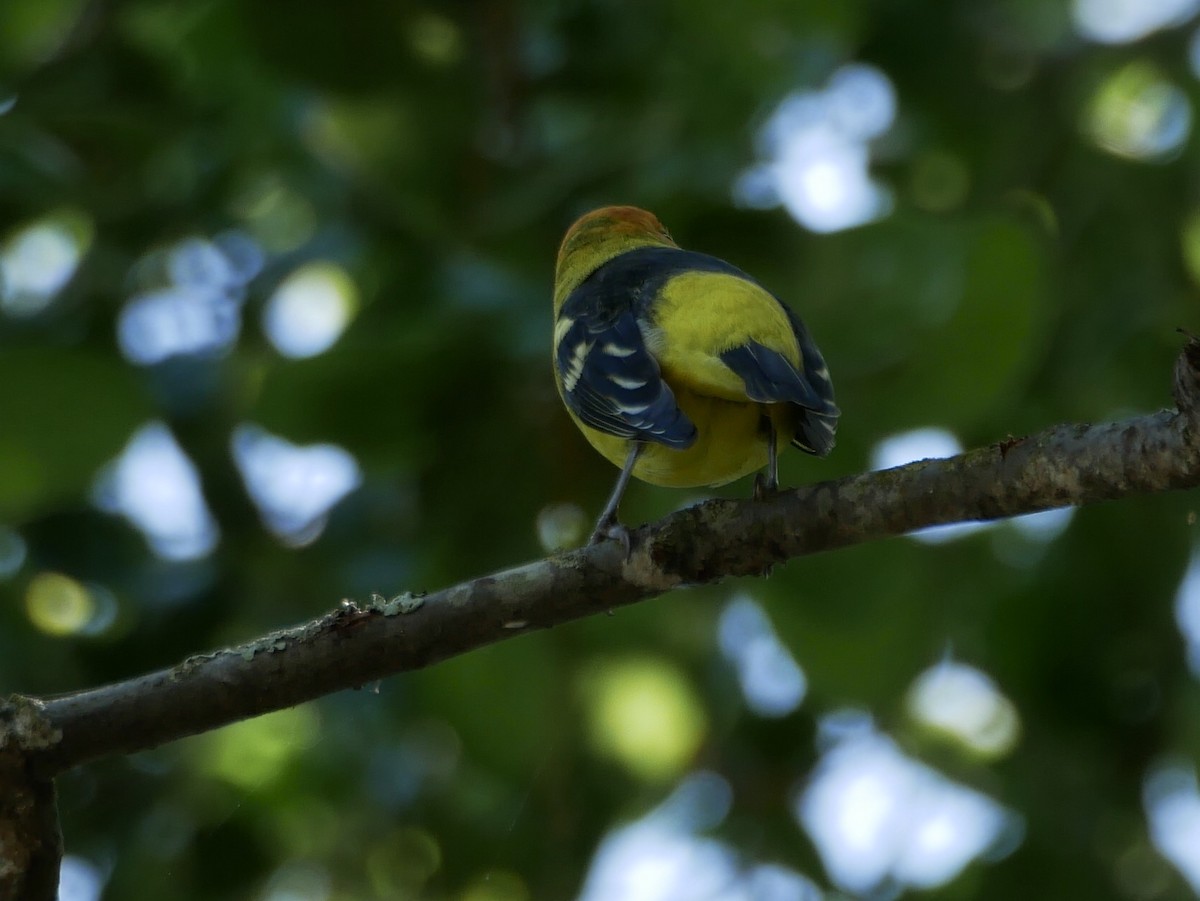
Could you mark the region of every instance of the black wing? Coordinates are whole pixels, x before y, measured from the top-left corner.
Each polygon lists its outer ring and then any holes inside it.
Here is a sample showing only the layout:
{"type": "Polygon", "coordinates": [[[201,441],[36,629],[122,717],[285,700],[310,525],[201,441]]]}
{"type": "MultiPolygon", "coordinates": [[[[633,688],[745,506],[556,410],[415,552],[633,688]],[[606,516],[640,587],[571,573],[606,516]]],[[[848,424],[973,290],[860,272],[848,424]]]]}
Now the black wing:
{"type": "Polygon", "coordinates": [[[555,363],[567,405],[582,422],[600,431],[620,437],[660,443],[676,449],[689,447],[696,438],[696,428],[677,406],[673,393],[662,379],[657,361],[647,350],[631,304],[620,310],[610,303],[588,302],[586,295],[577,294],[568,299],[559,314],[555,363]]]}
{"type": "Polygon", "coordinates": [[[786,305],[782,305],[791,323],[801,351],[803,372],[799,370],[780,353],[753,341],[721,353],[721,360],[744,380],[749,399],[764,403],[791,403],[797,408],[797,428],[791,444],[802,450],[820,456],[826,456],[834,447],[836,427],[840,412],[834,402],[832,383],[824,360],[800,319],[786,305]]]}

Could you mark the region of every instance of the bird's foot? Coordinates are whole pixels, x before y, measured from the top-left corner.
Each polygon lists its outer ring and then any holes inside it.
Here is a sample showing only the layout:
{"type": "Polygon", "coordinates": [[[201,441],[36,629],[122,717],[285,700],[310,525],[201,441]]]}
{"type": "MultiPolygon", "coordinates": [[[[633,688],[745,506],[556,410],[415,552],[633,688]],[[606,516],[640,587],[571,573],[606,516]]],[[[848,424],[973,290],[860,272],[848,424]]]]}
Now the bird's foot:
{"type": "Polygon", "coordinates": [[[765,500],[779,492],[779,486],[777,480],[773,480],[761,473],[755,476],[753,495],[753,499],[757,501],[765,500]]]}
{"type": "Polygon", "coordinates": [[[594,545],[606,540],[614,540],[621,544],[624,551],[625,561],[629,560],[631,556],[631,537],[628,528],[619,522],[615,517],[603,518],[597,524],[589,540],[589,545],[594,545]]]}
{"type": "MultiPolygon", "coordinates": [[[[753,495],[754,501],[762,501],[779,493],[778,481],[760,472],[755,476],[753,495]]],[[[775,564],[766,564],[760,573],[764,577],[770,576],[775,564]]]]}

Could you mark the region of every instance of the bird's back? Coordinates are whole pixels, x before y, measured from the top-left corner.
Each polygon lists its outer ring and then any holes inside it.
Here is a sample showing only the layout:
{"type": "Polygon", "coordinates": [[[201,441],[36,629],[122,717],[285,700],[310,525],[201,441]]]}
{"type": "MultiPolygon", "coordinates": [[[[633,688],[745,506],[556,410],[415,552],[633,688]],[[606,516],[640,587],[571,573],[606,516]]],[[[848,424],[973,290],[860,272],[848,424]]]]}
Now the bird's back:
{"type": "Polygon", "coordinates": [[[562,313],[614,321],[624,311],[636,317],[647,349],[661,367],[663,378],[672,388],[730,401],[791,402],[808,411],[797,422],[797,447],[822,456],[831,449],[837,415],[832,386],[825,363],[801,320],[785,305],[742,270],[716,257],[672,247],[654,246],[629,250],[600,265],[568,298],[562,313]]]}
{"type": "Polygon", "coordinates": [[[633,474],[656,484],[686,486],[724,483],[768,464],[769,435],[820,456],[831,450],[838,413],[825,363],[798,316],[742,270],[716,257],[680,249],[652,215],[630,208],[612,207],[589,213],[571,228],[560,249],[556,277],[554,344],[557,382],[565,403],[593,446],[620,467],[632,440],[644,446],[633,474]]]}

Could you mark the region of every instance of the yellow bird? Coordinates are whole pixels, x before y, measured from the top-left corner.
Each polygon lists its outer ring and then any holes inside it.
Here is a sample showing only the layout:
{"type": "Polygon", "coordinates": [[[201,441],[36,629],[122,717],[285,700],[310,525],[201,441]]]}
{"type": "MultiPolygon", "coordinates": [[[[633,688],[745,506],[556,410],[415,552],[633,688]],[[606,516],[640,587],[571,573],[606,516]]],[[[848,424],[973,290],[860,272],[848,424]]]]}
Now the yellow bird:
{"type": "Polygon", "coordinates": [[[572,419],[593,447],[623,471],[590,539],[593,543],[609,535],[628,543],[628,535],[616,520],[619,502],[631,475],[651,484],[673,487],[718,486],[765,467],[768,475],[756,478],[756,498],[778,488],[777,454],[787,443],[821,457],[833,449],[838,412],[826,363],[798,316],[746,273],[716,257],[680,249],[654,214],[632,206],[610,206],[585,214],[568,229],[558,253],[555,279],[553,356],[556,385],[572,419]]]}

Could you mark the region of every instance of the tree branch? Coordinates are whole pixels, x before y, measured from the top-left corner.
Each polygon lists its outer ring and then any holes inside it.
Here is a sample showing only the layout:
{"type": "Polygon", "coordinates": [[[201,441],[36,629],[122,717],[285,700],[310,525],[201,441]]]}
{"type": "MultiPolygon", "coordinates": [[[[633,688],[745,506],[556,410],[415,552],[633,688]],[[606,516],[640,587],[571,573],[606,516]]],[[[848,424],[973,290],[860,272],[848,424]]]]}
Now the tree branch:
{"type": "Polygon", "coordinates": [[[29,770],[27,757],[31,751],[52,744],[58,738],[43,716],[38,702],[28,699],[15,699],[0,705],[0,898],[18,901],[53,901],[57,897],[62,846],[53,781],[33,775],[29,770]]]}
{"type": "Polygon", "coordinates": [[[714,500],[686,509],[632,532],[632,552],[626,561],[615,541],[581,549],[484,577],[425,596],[404,595],[362,606],[349,602],[317,620],[232,648],[188,659],[177,666],[118,683],[38,702],[46,730],[57,739],[25,749],[33,772],[42,779],[96,757],[135,751],[426,665],[501,640],[643,600],[678,586],[716,582],[729,576],[761,573],[781,561],[941,524],[997,518],[1200,485],[1200,424],[1196,420],[1200,343],[1190,339],[1176,370],[1175,395],[1182,412],[1168,411],[1109,424],[1058,426],[1026,438],[1010,439],[948,459],[923,461],[888,471],[871,472],[785,491],[764,501],[714,500]]]}

